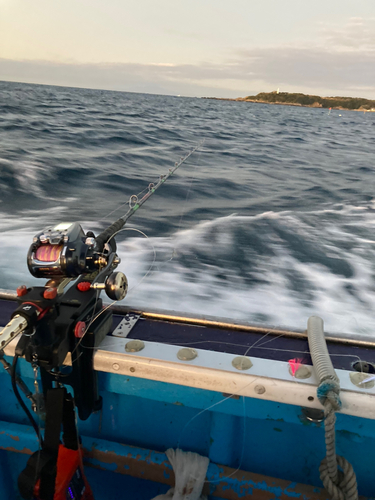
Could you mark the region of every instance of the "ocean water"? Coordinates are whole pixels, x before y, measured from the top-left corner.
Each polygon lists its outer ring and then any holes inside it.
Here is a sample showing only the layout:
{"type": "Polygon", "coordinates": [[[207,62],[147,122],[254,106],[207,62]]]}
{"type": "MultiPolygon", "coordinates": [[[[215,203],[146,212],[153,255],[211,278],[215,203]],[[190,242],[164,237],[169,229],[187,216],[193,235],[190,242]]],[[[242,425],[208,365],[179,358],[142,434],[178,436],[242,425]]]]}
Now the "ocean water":
{"type": "Polygon", "coordinates": [[[45,86],[0,82],[0,288],[14,289],[21,284],[41,284],[27,272],[26,255],[34,234],[48,225],[69,221],[80,221],[84,229],[98,232],[127,211],[126,201],[155,181],[186,153],[204,139],[203,144],[131,219],[117,239],[122,271],[128,276],[130,291],[123,303],[139,307],[193,313],[263,324],[305,329],[308,316],[317,314],[324,318],[327,331],[374,335],[375,299],[375,225],[374,164],[375,114],[283,106],[45,86]]]}

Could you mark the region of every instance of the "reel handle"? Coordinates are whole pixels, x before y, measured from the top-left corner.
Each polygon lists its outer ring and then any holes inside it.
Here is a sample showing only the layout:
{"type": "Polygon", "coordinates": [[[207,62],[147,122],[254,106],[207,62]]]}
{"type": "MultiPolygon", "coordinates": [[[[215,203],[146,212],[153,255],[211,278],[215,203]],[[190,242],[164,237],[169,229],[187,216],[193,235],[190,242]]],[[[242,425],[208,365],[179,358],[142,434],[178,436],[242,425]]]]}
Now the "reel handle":
{"type": "Polygon", "coordinates": [[[127,293],[128,289],[128,282],[126,277],[124,273],[120,272],[114,272],[106,279],[104,283],[92,283],[91,288],[99,290],[105,290],[106,294],[110,299],[115,301],[119,301],[124,299],[127,293]]]}

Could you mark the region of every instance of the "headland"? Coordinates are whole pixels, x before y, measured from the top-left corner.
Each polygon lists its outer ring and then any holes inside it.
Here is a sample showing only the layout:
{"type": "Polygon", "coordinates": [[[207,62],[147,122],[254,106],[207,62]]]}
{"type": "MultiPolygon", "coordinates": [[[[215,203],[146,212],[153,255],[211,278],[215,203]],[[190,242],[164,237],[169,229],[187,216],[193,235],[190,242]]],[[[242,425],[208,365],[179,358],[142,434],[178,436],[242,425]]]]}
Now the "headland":
{"type": "Polygon", "coordinates": [[[273,91],[268,93],[264,92],[259,93],[253,96],[242,97],[231,99],[210,98],[208,99],[213,99],[237,101],[259,103],[263,103],[281,105],[297,106],[319,108],[329,108],[341,110],[370,111],[375,111],[375,100],[371,100],[363,98],[349,97],[323,97],[315,95],[311,95],[300,93],[293,93],[273,91]]]}

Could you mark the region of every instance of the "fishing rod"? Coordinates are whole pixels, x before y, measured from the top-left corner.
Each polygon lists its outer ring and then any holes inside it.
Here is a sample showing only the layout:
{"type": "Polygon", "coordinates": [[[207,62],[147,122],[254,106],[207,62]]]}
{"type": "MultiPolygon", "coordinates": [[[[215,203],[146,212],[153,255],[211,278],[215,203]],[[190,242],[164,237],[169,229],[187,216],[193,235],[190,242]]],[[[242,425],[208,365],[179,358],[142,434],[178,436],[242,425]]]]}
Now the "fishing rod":
{"type": "Polygon", "coordinates": [[[180,161],[175,163],[174,167],[169,169],[169,174],[161,175],[158,182],[154,185],[153,183],[149,184],[147,193],[139,200],[137,195],[132,195],[129,199],[129,210],[121,217],[104,231],[96,238],[96,244],[99,251],[103,250],[104,244],[116,233],[122,228],[130,217],[152,196],[161,185],[165,183],[168,178],[173,175],[176,170],[198,149],[199,149],[204,142],[200,142],[196,147],[191,150],[183,157],[181,157],[180,161]]]}
{"type": "MultiPolygon", "coordinates": [[[[99,296],[102,289],[111,300],[122,300],[127,294],[128,282],[124,273],[114,271],[120,262],[116,249],[115,237],[129,219],[203,143],[200,143],[186,154],[165,174],[160,176],[156,184],[149,184],[146,194],[140,200],[135,194],[129,198],[129,210],[121,217],[96,237],[92,231],[85,232],[79,223],[63,223],[47,227],[35,236],[27,254],[28,269],[33,276],[47,279],[47,285],[27,288],[24,284],[17,288],[18,306],[11,316],[11,320],[0,333],[0,362],[12,377],[12,385],[16,398],[28,417],[39,439],[40,449],[31,456],[24,471],[20,475],[18,483],[22,498],[46,500],[53,498],[57,469],[64,456],[74,451],[75,469],[81,479],[80,488],[86,488],[87,495],[73,497],[91,500],[90,489],[84,477],[78,437],[75,427],[75,406],[80,420],[86,420],[93,412],[102,409],[102,399],[99,394],[97,376],[93,366],[93,353],[112,328],[113,315],[111,310],[104,308],[99,296]],[[18,358],[24,356],[34,370],[36,394],[32,395],[16,372],[18,358]],[[34,411],[40,412],[41,398],[45,409],[45,431],[43,440],[38,426],[20,394],[18,387],[32,403],[34,411]],[[3,358],[5,348],[16,336],[20,336],[16,346],[12,368],[3,358]],[[61,370],[69,353],[71,357],[71,371],[61,370]],[[63,443],[59,448],[61,424],[64,430],[63,443]],[[38,370],[42,386],[42,399],[38,389],[38,370]],[[65,390],[65,385],[72,386],[74,398],[65,390]],[[66,288],[75,279],[75,284],[66,288]]],[[[61,492],[73,487],[73,476],[63,477],[64,483],[61,492]]]]}

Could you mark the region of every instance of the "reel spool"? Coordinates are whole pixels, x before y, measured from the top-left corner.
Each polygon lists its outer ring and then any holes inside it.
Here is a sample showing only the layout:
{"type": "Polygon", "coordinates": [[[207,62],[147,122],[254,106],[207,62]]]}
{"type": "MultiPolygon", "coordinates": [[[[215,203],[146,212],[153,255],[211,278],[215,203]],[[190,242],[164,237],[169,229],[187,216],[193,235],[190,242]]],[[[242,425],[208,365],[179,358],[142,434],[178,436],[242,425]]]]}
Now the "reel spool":
{"type": "Polygon", "coordinates": [[[91,235],[92,233],[85,234],[79,223],[76,222],[72,223],[63,223],[53,227],[48,227],[34,237],[33,242],[29,250],[27,257],[27,262],[30,273],[37,278],[48,278],[69,277],[74,278],[84,274],[90,273],[99,268],[98,256],[94,254],[95,240],[91,235]]]}

